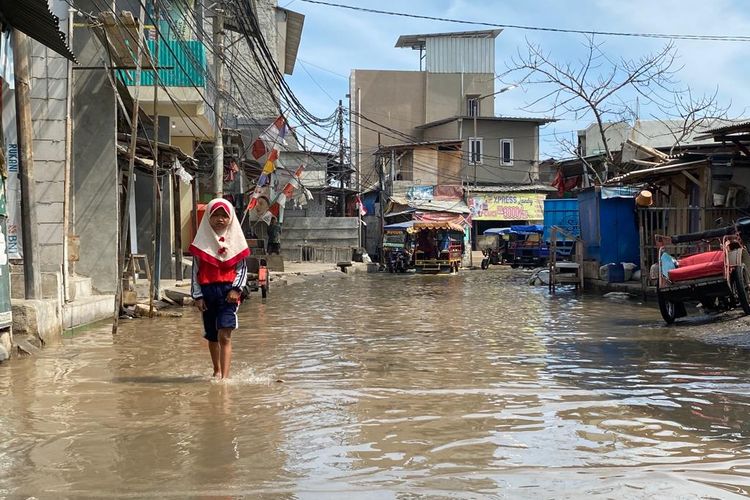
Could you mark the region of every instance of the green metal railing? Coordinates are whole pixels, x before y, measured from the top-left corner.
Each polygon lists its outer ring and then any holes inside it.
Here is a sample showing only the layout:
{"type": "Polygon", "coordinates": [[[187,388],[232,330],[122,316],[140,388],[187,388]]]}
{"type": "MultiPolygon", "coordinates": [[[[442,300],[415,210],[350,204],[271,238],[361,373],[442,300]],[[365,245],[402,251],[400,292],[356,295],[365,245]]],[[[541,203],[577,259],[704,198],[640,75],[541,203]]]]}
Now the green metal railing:
{"type": "MultiPolygon", "coordinates": [[[[206,87],[205,74],[208,69],[206,58],[205,48],[202,42],[197,40],[159,40],[159,54],[158,67],[169,67],[173,69],[163,69],[158,71],[160,84],[169,87],[206,87]]],[[[127,85],[131,86],[135,85],[134,71],[119,71],[119,78],[127,85]]],[[[142,71],[140,85],[154,86],[154,71],[142,71]]],[[[155,41],[147,41],[149,52],[153,57],[155,53],[155,41]]]]}

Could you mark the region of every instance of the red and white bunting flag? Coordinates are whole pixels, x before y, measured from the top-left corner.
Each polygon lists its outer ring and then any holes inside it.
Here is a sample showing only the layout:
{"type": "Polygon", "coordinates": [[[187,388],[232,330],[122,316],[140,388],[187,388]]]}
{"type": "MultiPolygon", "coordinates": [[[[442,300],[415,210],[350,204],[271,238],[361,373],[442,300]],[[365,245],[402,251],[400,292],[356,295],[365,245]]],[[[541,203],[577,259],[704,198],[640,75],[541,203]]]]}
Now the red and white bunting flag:
{"type": "Polygon", "coordinates": [[[359,195],[357,195],[356,198],[356,202],[359,212],[359,216],[363,216],[367,214],[367,211],[363,204],[359,195]]]}

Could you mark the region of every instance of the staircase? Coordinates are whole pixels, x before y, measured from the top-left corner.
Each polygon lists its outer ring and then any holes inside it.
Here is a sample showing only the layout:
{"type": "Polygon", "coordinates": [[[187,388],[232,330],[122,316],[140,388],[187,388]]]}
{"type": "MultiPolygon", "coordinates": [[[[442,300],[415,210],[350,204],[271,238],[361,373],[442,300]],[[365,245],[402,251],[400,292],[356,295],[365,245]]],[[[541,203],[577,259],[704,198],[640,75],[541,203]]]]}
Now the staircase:
{"type": "MultiPolygon", "coordinates": [[[[54,300],[63,306],[58,308],[58,313],[61,317],[63,330],[67,330],[107,318],[112,317],[114,308],[114,295],[95,295],[93,292],[91,279],[87,277],[72,275],[69,280],[69,302],[65,304],[62,286],[62,276],[60,272],[42,272],[42,300],[54,300]]],[[[24,300],[25,294],[22,267],[11,268],[11,298],[17,300],[24,300]]]]}
{"type": "Polygon", "coordinates": [[[63,329],[66,330],[104,319],[112,318],[114,309],[114,295],[93,295],[92,290],[91,279],[87,277],[72,275],[69,280],[69,286],[70,302],[63,304],[62,311],[63,329]]]}

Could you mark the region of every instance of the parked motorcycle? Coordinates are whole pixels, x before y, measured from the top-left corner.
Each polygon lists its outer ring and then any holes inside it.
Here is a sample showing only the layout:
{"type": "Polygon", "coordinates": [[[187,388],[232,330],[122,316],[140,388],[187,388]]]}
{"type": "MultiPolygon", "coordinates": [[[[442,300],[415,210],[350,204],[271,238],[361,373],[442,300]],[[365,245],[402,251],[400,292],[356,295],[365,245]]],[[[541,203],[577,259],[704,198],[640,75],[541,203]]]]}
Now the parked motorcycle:
{"type": "Polygon", "coordinates": [[[411,266],[411,255],[407,251],[403,250],[389,252],[388,267],[388,271],[392,273],[405,273],[411,266]]]}

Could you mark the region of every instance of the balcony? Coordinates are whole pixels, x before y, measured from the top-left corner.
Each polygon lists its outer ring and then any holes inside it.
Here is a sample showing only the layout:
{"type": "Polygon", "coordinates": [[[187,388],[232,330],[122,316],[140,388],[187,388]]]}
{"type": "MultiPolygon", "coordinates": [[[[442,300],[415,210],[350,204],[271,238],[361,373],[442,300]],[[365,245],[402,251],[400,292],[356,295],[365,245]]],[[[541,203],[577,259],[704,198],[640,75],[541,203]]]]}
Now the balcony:
{"type": "MultiPolygon", "coordinates": [[[[199,40],[159,40],[159,67],[169,67],[173,69],[162,69],[158,71],[160,83],[168,87],[205,87],[206,82],[205,74],[208,70],[204,44],[199,40]]],[[[154,86],[154,71],[143,71],[141,75],[141,86],[154,86]]],[[[120,71],[120,78],[129,86],[135,86],[135,71],[120,71]]],[[[148,51],[154,58],[156,42],[147,40],[148,51]]]]}
{"type": "MultiPolygon", "coordinates": [[[[199,40],[159,40],[159,67],[172,69],[160,69],[158,83],[160,88],[157,95],[159,115],[172,117],[172,135],[208,139],[212,139],[215,118],[212,109],[207,103],[213,103],[215,90],[206,77],[209,70],[205,45],[199,40]]],[[[140,105],[147,114],[154,115],[154,72],[146,70],[141,72],[140,105]]],[[[118,71],[118,76],[132,91],[135,84],[135,71],[118,71]]],[[[155,58],[155,41],[147,41],[150,56],[155,58]]]]}

